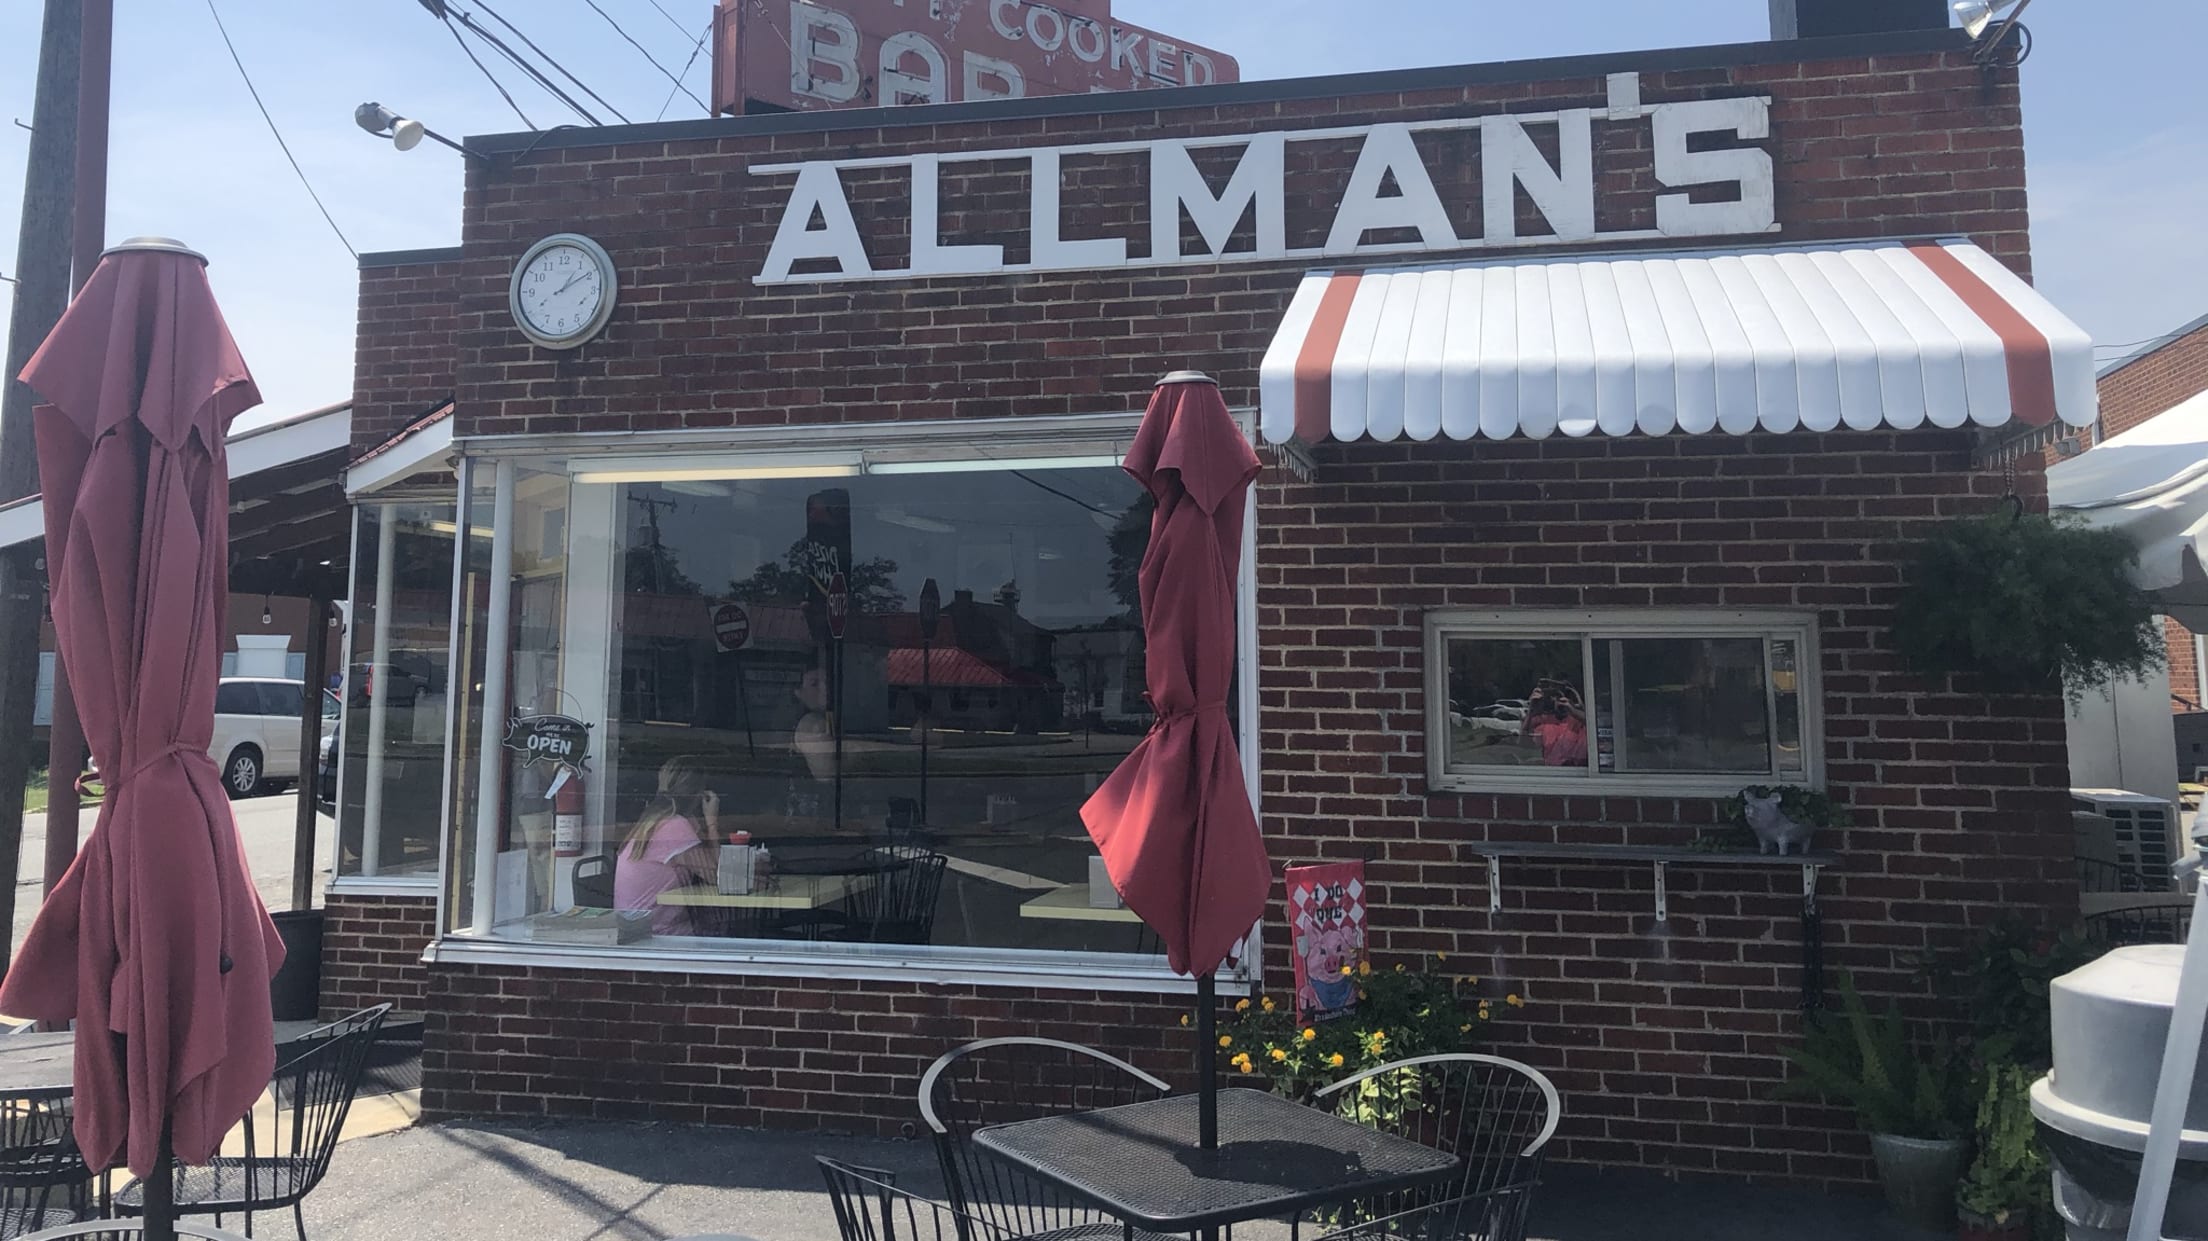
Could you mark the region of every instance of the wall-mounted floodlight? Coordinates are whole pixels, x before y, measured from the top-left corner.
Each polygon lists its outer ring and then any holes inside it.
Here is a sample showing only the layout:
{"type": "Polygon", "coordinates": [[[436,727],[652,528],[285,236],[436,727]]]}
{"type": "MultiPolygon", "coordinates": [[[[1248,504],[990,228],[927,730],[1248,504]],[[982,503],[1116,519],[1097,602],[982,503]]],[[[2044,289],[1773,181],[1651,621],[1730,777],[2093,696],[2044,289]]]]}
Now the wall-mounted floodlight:
{"type": "Polygon", "coordinates": [[[359,104],[354,113],[356,124],[371,135],[389,138],[398,151],[412,150],[426,136],[466,156],[473,155],[460,144],[430,129],[420,121],[401,117],[379,103],[370,101],[359,104]]]}
{"type": "Polygon", "coordinates": [[[1978,54],[1983,61],[2006,41],[2011,31],[2018,28],[2021,15],[2032,0],[1955,0],[1950,6],[1964,32],[1979,43],[1978,54]],[[1994,20],[2003,10],[2008,10],[2008,15],[1989,37],[1987,33],[1994,20]]]}

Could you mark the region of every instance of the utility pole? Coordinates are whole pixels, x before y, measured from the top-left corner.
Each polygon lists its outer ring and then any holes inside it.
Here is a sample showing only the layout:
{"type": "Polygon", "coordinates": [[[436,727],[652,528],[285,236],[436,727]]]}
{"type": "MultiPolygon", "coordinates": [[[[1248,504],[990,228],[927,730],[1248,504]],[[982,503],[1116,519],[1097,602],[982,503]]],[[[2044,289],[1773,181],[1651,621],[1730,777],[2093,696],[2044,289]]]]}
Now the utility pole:
{"type": "MultiPolygon", "coordinates": [[[[113,0],[82,0],[72,236],[71,297],[81,290],[99,261],[105,239],[113,0]]],[[[42,891],[49,894],[74,862],[79,845],[80,799],[75,783],[84,766],[85,741],[57,641],[52,675],[48,762],[48,799],[42,891]]]]}
{"type": "MultiPolygon", "coordinates": [[[[37,466],[31,416],[34,394],[17,377],[64,311],[69,292],[82,17],[78,0],[46,0],[16,261],[18,268],[4,375],[0,379],[0,501],[19,499],[37,492],[37,466]]],[[[0,926],[12,927],[21,851],[24,792],[29,768],[44,594],[39,565],[42,543],[0,551],[0,926]]]]}

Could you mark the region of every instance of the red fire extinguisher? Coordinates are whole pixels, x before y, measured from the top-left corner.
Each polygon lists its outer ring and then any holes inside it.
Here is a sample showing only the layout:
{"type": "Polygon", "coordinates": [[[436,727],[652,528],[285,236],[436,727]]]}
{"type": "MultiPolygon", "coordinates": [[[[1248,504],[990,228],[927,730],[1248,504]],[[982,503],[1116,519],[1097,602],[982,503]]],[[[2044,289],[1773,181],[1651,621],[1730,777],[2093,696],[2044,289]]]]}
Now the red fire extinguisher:
{"type": "Polygon", "coordinates": [[[567,858],[580,857],[583,852],[583,819],[585,799],[582,776],[572,771],[567,771],[554,795],[554,852],[556,857],[567,858]]]}

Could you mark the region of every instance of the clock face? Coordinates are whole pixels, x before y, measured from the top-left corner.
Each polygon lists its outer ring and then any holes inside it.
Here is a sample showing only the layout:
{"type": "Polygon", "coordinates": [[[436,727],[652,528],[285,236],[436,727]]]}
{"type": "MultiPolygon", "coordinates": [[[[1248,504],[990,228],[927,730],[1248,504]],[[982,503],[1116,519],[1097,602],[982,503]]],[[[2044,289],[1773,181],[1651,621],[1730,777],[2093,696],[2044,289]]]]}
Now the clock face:
{"type": "Polygon", "coordinates": [[[592,241],[572,234],[545,238],[530,249],[516,269],[512,280],[510,305],[520,327],[538,344],[553,348],[573,348],[595,335],[610,316],[615,294],[613,269],[609,256],[592,241]]]}

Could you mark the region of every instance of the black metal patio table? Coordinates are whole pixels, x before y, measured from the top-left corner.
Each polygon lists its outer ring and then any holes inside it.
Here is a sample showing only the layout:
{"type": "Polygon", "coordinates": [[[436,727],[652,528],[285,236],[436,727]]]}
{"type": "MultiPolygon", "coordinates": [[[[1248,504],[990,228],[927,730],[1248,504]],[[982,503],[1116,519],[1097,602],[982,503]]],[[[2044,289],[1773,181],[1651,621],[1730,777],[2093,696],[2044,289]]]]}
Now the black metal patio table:
{"type": "Polygon", "coordinates": [[[1228,1088],[1217,1093],[1218,1147],[1207,1152],[1198,1147],[1198,1096],[1191,1094],[982,1128],[973,1135],[976,1147],[1122,1220],[1127,1228],[1165,1234],[1188,1234],[1253,1220],[1285,1217],[1309,1208],[1407,1189],[1444,1178],[1461,1167],[1454,1155],[1380,1132],[1261,1090],[1228,1088]]]}

